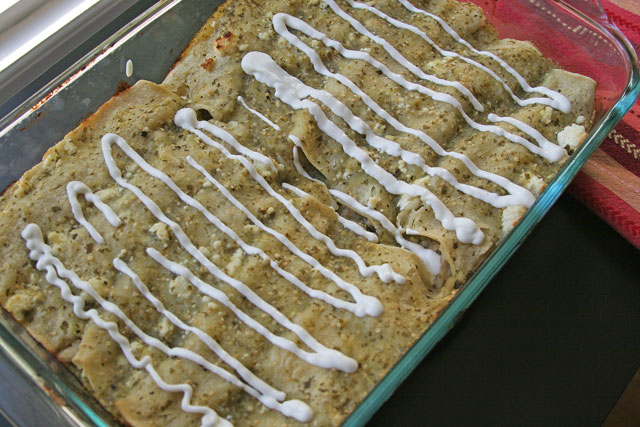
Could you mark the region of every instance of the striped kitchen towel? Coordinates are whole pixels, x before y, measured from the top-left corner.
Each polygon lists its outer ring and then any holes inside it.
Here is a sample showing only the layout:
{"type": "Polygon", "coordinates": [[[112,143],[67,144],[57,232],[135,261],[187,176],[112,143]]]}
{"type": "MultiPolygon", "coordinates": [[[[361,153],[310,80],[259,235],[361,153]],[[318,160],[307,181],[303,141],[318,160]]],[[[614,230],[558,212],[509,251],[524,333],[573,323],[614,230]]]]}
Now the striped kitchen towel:
{"type": "MultiPolygon", "coordinates": [[[[568,191],[611,225],[635,246],[640,248],[640,99],[634,105],[621,121],[609,134],[585,165],[570,186],[568,191]]],[[[640,0],[603,0],[604,7],[611,20],[630,40],[637,52],[640,52],[640,0]]]]}

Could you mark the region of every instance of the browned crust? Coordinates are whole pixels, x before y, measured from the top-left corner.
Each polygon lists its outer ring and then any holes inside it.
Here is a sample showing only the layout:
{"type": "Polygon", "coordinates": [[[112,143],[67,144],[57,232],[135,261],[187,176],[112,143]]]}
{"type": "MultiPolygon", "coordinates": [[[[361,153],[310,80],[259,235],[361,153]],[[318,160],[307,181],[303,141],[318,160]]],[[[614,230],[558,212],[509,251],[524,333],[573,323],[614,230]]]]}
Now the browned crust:
{"type": "Polygon", "coordinates": [[[214,31],[212,24],[225,14],[227,8],[232,7],[231,1],[224,1],[216,10],[196,34],[168,70],[168,75],[174,68],[180,62],[189,54],[191,50],[203,40],[207,40],[214,31]]]}

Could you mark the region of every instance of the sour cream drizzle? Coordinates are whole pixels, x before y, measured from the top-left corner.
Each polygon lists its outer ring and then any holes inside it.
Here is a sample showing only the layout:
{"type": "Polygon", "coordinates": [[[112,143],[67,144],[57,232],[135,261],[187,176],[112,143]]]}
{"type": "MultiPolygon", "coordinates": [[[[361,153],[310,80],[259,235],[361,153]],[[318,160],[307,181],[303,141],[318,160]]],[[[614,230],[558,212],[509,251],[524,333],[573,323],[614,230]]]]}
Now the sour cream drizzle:
{"type": "MultiPolygon", "coordinates": [[[[229,133],[225,130],[206,121],[199,121],[201,128],[206,130],[218,138],[222,140],[234,148],[238,152],[256,162],[264,165],[270,168],[272,171],[277,172],[277,169],[270,158],[260,153],[249,149],[240,143],[229,133]]],[[[195,110],[193,113],[195,118],[195,110]]]]}
{"type": "MultiPolygon", "coordinates": [[[[158,179],[163,180],[162,175],[155,172],[149,166],[128,144],[124,139],[114,134],[106,134],[102,139],[102,149],[106,165],[112,178],[121,186],[131,191],[147,208],[157,219],[167,225],[183,248],[211,273],[216,278],[226,283],[237,291],[253,304],[270,316],[282,326],[297,335],[303,343],[316,352],[312,353],[301,350],[290,340],[274,335],[252,319],[245,321],[246,315],[236,308],[237,315],[243,314],[242,320],[274,344],[285,350],[290,351],[302,359],[310,363],[327,368],[335,368],[349,372],[353,372],[357,367],[357,362],[337,351],[328,348],[319,343],[303,328],[292,322],[278,310],[260,297],[251,289],[242,282],[229,276],[209,260],[191,241],[179,224],[167,217],[158,205],[136,186],[125,180],[112,155],[112,144],[118,145],[127,156],[133,160],[148,173],[158,179]]],[[[219,295],[217,290],[206,283],[202,288],[208,290],[212,290],[208,295],[213,298],[220,297],[222,304],[226,295],[219,295]]],[[[154,258],[158,262],[175,273],[175,263],[154,258]]],[[[153,257],[158,252],[150,248],[146,252],[153,257]]],[[[180,270],[187,277],[191,277],[184,270],[180,270]]]]}
{"type": "MultiPolygon", "coordinates": [[[[336,212],[338,216],[338,221],[347,229],[358,235],[363,237],[372,242],[377,242],[378,240],[377,235],[364,229],[360,224],[346,218],[336,212]]],[[[238,101],[250,112],[272,127],[275,131],[279,131],[282,129],[274,123],[263,114],[256,110],[249,107],[241,96],[238,96],[238,101]]],[[[300,197],[305,197],[310,195],[297,187],[286,183],[282,185],[300,197]]],[[[294,158],[294,163],[299,162],[297,148],[294,146],[293,154],[294,158]]]]}
{"type": "Polygon", "coordinates": [[[269,119],[264,115],[258,111],[249,107],[242,96],[238,96],[237,99],[245,109],[249,110],[248,111],[256,116],[275,130],[280,132],[281,128],[279,126],[269,119]]]}
{"type": "Polygon", "coordinates": [[[422,131],[405,126],[379,105],[367,94],[344,75],[330,72],[315,51],[305,44],[297,37],[287,30],[287,25],[327,44],[339,43],[329,39],[299,19],[285,14],[279,14],[273,17],[274,27],[277,32],[295,46],[307,54],[317,72],[328,77],[334,78],[346,86],[359,96],[368,107],[396,129],[402,132],[406,132],[419,138],[440,155],[445,155],[460,159],[475,175],[485,177],[509,191],[510,195],[503,196],[466,184],[458,182],[454,175],[444,168],[428,166],[420,155],[403,149],[398,143],[376,135],[368,124],[354,114],[346,106],[327,91],[321,90],[315,90],[313,95],[333,111],[342,117],[353,130],[365,135],[367,142],[372,146],[380,151],[395,157],[400,157],[408,164],[418,167],[431,176],[438,176],[462,192],[499,208],[512,205],[523,205],[530,206],[535,199],[529,191],[498,175],[482,171],[465,155],[458,153],[447,152],[434,140],[422,131]]]}
{"type": "Polygon", "coordinates": [[[163,380],[153,366],[151,356],[145,356],[141,359],[137,359],[133,354],[129,340],[119,332],[117,323],[103,320],[95,309],[84,310],[85,298],[73,294],[68,285],[62,278],[70,280],[74,286],[92,296],[103,308],[119,317],[135,334],[149,345],[159,344],[162,350],[175,351],[184,357],[179,348],[168,349],[168,347],[154,338],[148,336],[124,315],[118,307],[102,298],[92,287],[89,283],[82,280],[72,271],[66,268],[62,262],[52,254],[51,247],[45,244],[41,230],[36,224],[27,224],[21,235],[26,242],[26,246],[30,250],[29,257],[36,262],[36,269],[46,271],[45,278],[51,284],[59,288],[63,299],[73,305],[74,314],[82,319],[91,320],[99,327],[107,332],[110,336],[119,346],[128,362],[136,369],[145,369],[159,388],[169,392],[183,392],[183,398],[181,404],[182,410],[189,413],[202,414],[201,424],[205,426],[212,426],[216,425],[227,426],[231,425],[228,421],[218,416],[215,411],[208,407],[191,405],[190,401],[194,390],[187,384],[169,384],[163,380]]]}
{"type": "MultiPolygon", "coordinates": [[[[360,203],[353,197],[345,193],[335,189],[329,189],[330,194],[360,215],[371,218],[378,221],[382,227],[393,235],[396,241],[400,246],[413,252],[419,257],[429,272],[436,275],[440,273],[442,261],[440,255],[430,249],[425,248],[420,245],[407,240],[402,236],[402,231],[395,226],[385,215],[378,211],[360,203]]],[[[289,138],[294,142],[293,153],[293,158],[294,166],[298,173],[310,180],[321,183],[322,182],[310,176],[300,162],[297,152],[297,148],[301,146],[301,140],[294,135],[289,135],[289,138]]]]}
{"type": "Polygon", "coordinates": [[[197,336],[210,349],[227,364],[233,368],[249,385],[243,383],[231,374],[224,372],[223,378],[235,385],[244,389],[255,397],[259,397],[259,394],[267,395],[278,401],[282,401],[286,397],[285,393],[277,390],[257,377],[236,359],[228,353],[210,336],[200,329],[184,322],[180,319],[172,312],[166,309],[164,305],[158,298],[154,296],[146,285],[134,271],[121,258],[113,258],[113,264],[116,269],[130,278],[140,293],[153,305],[156,310],[170,321],[175,326],[185,331],[190,332],[197,336]]]}
{"type": "MultiPolygon", "coordinates": [[[[388,67],[365,52],[346,49],[341,43],[329,38],[323,33],[316,30],[301,20],[286,14],[277,14],[273,19],[274,29],[288,41],[306,54],[312,62],[316,71],[328,77],[333,77],[348,87],[355,93],[374,111],[397,129],[417,136],[433,148],[438,144],[423,132],[414,130],[404,126],[383,109],[370,97],[343,75],[329,71],[316,52],[305,44],[297,37],[288,31],[287,26],[302,32],[310,37],[322,41],[325,45],[334,49],[346,58],[365,61],[380,71],[393,81],[408,90],[418,92],[428,96],[437,101],[444,102],[454,107],[469,126],[479,131],[491,133],[523,146],[533,152],[552,161],[557,161],[563,158],[566,154],[565,150],[549,141],[539,133],[527,134],[531,138],[536,140],[537,145],[518,135],[509,132],[498,126],[482,124],[475,121],[465,112],[460,102],[454,97],[446,93],[438,92],[421,85],[409,81],[399,74],[392,72],[388,67]]],[[[402,61],[402,65],[407,65],[402,61]]]]}
{"type": "MultiPolygon", "coordinates": [[[[354,285],[346,284],[343,289],[349,291],[356,302],[354,303],[336,298],[322,291],[316,290],[309,287],[295,276],[285,270],[262,250],[247,243],[237,235],[237,233],[211,212],[197,200],[187,194],[177,186],[173,180],[163,172],[153,167],[143,159],[125,142],[119,144],[128,156],[150,175],[160,180],[172,190],[183,202],[199,211],[205,218],[230,238],[249,255],[257,255],[267,262],[278,274],[310,296],[321,300],[337,308],[350,310],[360,316],[369,315],[373,313],[380,314],[382,310],[381,305],[375,298],[364,296],[354,285]]],[[[267,228],[258,219],[249,212],[247,208],[234,198],[227,190],[214,180],[214,183],[227,198],[237,207],[249,216],[254,223],[258,222],[262,228],[267,228]]],[[[200,171],[204,169],[188,155],[187,162],[200,171]]],[[[316,267],[319,263],[317,262],[311,266],[316,267]]],[[[293,245],[287,238],[287,244],[293,245]]]]}
{"type": "MultiPolygon", "coordinates": [[[[434,195],[427,188],[399,180],[374,162],[366,152],[360,148],[333,122],[328,118],[319,105],[307,99],[308,96],[318,97],[322,96],[321,92],[308,86],[289,74],[275,63],[269,55],[259,52],[250,52],[244,56],[241,64],[244,71],[266,85],[275,89],[275,93],[277,97],[295,109],[306,109],[313,115],[319,128],[334,140],[341,144],[345,153],[359,162],[363,170],[370,176],[378,181],[390,193],[400,195],[405,194],[420,197],[422,201],[433,209],[435,216],[442,224],[445,229],[455,231],[458,239],[462,242],[467,243],[480,244],[484,237],[483,233],[471,219],[464,217],[455,217],[447,207],[434,195]]],[[[341,111],[338,115],[343,116],[346,111],[341,111]]]]}
{"type": "MultiPolygon", "coordinates": [[[[290,352],[306,362],[322,368],[330,369],[335,368],[351,373],[357,369],[357,362],[335,350],[329,349],[318,343],[307,331],[287,320],[283,314],[270,315],[279,323],[299,336],[301,340],[316,352],[308,352],[300,348],[290,340],[274,334],[261,324],[238,308],[224,293],[196,276],[185,266],[168,259],[154,248],[147,248],[146,253],[159,264],[176,275],[181,276],[188,281],[201,292],[215,300],[226,307],[248,326],[256,331],[274,345],[290,352]]],[[[231,279],[233,284],[223,280],[234,288],[244,286],[239,280],[231,279]]],[[[255,304],[268,313],[262,306],[255,304]]],[[[221,274],[215,274],[219,279],[221,274]]]]}
{"type": "Polygon", "coordinates": [[[367,277],[377,274],[382,281],[386,283],[393,281],[401,284],[405,282],[405,278],[394,271],[388,264],[368,266],[356,251],[348,249],[338,248],[330,238],[316,229],[289,200],[273,189],[269,183],[258,173],[253,165],[243,156],[232,155],[227,149],[204,133],[200,129],[210,130],[216,126],[204,121],[198,121],[194,110],[185,107],[176,113],[174,121],[176,125],[197,135],[207,144],[220,150],[227,158],[237,160],[243,165],[255,181],[271,196],[277,199],[308,232],[312,237],[324,243],[331,253],[335,256],[346,257],[353,260],[362,276],[367,277]]]}
{"type": "Polygon", "coordinates": [[[82,193],[87,201],[93,203],[95,207],[101,211],[107,220],[112,226],[117,227],[123,222],[120,219],[109,206],[102,201],[99,196],[93,193],[87,185],[78,181],[70,181],[67,185],[66,190],[73,215],[80,225],[84,227],[90,235],[97,243],[102,244],[104,240],[99,232],[85,219],[82,208],[78,200],[78,195],[82,193]]]}
{"type": "Polygon", "coordinates": [[[349,195],[338,190],[330,189],[330,193],[339,200],[361,215],[366,216],[378,221],[384,229],[391,233],[398,244],[402,247],[409,250],[417,255],[422,261],[429,272],[436,275],[440,273],[442,263],[441,256],[433,250],[425,248],[418,244],[405,239],[402,234],[402,230],[398,228],[383,214],[376,210],[359,203],[356,199],[349,195]]]}
{"type": "Polygon", "coordinates": [[[298,148],[302,149],[302,142],[297,136],[293,135],[289,135],[289,139],[294,143],[292,154],[294,166],[299,174],[312,181],[323,184],[323,182],[317,179],[310,176],[301,164],[299,159],[298,148]]]}
{"type": "MultiPolygon", "coordinates": [[[[398,20],[369,5],[351,0],[346,0],[351,6],[357,9],[363,9],[371,12],[378,16],[397,28],[405,29],[419,36],[444,57],[453,57],[461,60],[487,73],[502,86],[515,102],[521,106],[536,104],[548,105],[553,108],[566,112],[570,111],[570,105],[568,99],[559,93],[545,88],[547,94],[550,93],[551,98],[534,98],[522,99],[516,96],[506,82],[492,70],[482,64],[475,61],[456,52],[443,49],[429,37],[425,32],[414,26],[398,20]]],[[[507,72],[517,79],[522,77],[510,67],[507,72]]],[[[500,65],[504,67],[504,61],[500,60],[500,65]]],[[[458,36],[456,41],[463,40],[458,36]]],[[[401,1],[404,4],[409,3],[401,1]]]]}
{"type": "Polygon", "coordinates": [[[540,149],[532,150],[531,151],[553,161],[558,161],[567,156],[567,152],[564,148],[549,141],[536,129],[525,123],[512,117],[504,117],[491,113],[490,113],[487,118],[493,122],[501,122],[510,124],[517,128],[521,131],[531,136],[537,140],[540,145],[540,149]],[[541,153],[547,153],[546,156],[541,153]]]}
{"type": "MultiPolygon", "coordinates": [[[[128,156],[150,175],[160,180],[172,190],[183,202],[199,211],[205,218],[230,238],[249,255],[258,255],[264,260],[281,276],[311,297],[319,299],[337,308],[346,309],[361,317],[367,315],[379,315],[382,311],[382,305],[377,299],[369,296],[363,295],[356,286],[342,280],[339,280],[335,283],[354,297],[355,303],[342,300],[319,290],[312,289],[295,276],[284,269],[261,249],[247,243],[232,229],[194,198],[190,196],[178,187],[172,179],[163,172],[153,167],[143,159],[125,142],[120,145],[128,156]]],[[[303,253],[285,236],[266,226],[241,203],[223,186],[205,170],[202,166],[189,156],[187,156],[187,162],[197,170],[205,175],[231,203],[244,213],[253,223],[268,233],[274,235],[289,248],[293,248],[293,252],[298,255],[303,253]]],[[[307,255],[314,262],[308,263],[314,268],[327,270],[319,262],[307,255]]]]}
{"type": "Polygon", "coordinates": [[[365,295],[354,285],[344,280],[332,271],[324,266],[314,258],[301,250],[283,234],[272,228],[268,227],[241,203],[218,181],[202,166],[189,156],[187,159],[188,163],[197,170],[210,182],[237,208],[255,225],[265,232],[274,237],[295,255],[300,258],[326,278],[332,281],[342,289],[348,292],[355,301],[355,304],[338,299],[318,290],[314,290],[309,288],[297,279],[292,282],[311,296],[322,300],[338,308],[346,309],[361,317],[366,315],[373,316],[379,316],[382,312],[382,305],[378,299],[374,297],[365,295]]]}
{"type": "Polygon", "coordinates": [[[431,75],[424,72],[418,67],[412,63],[395,48],[383,38],[376,35],[371,32],[357,20],[340,8],[334,0],[323,0],[336,14],[346,21],[358,32],[383,47],[391,57],[403,66],[418,78],[440,85],[454,88],[459,91],[462,95],[470,101],[474,108],[480,111],[485,110],[481,104],[468,89],[458,82],[454,82],[431,75]]]}
{"type": "Polygon", "coordinates": [[[552,90],[543,86],[531,87],[527,81],[512,67],[505,61],[490,51],[480,51],[475,48],[468,42],[459,36],[457,32],[440,17],[438,16],[417,8],[407,0],[397,0],[406,8],[412,12],[425,15],[437,21],[440,26],[457,42],[463,45],[476,54],[488,57],[497,62],[501,67],[515,78],[523,90],[530,93],[535,92],[543,94],[554,100],[554,104],[550,106],[559,110],[564,113],[568,113],[571,109],[571,104],[568,98],[560,93],[552,90]]]}

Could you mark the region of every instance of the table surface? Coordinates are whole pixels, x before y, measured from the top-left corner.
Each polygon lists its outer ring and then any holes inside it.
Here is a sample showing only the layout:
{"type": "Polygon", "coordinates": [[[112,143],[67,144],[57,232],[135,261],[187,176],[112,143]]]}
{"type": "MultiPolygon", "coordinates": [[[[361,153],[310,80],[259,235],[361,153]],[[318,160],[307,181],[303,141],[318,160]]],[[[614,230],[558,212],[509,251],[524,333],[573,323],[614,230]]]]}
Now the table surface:
{"type": "MultiPolygon", "coordinates": [[[[601,425],[640,363],[640,252],[571,196],[564,195],[448,335],[443,339],[372,419],[371,426],[464,425],[601,425]]],[[[8,365],[5,357],[0,354],[0,425],[7,424],[11,418],[18,425],[53,425],[53,420],[47,412],[36,413],[32,410],[34,401],[44,398],[35,391],[33,396],[15,396],[15,383],[25,380],[8,365]]],[[[10,102],[15,104],[97,44],[152,1],[142,1],[115,22],[109,24],[35,82],[25,84],[24,89],[10,102]]],[[[0,111],[6,112],[11,105],[2,105],[0,111]]]]}

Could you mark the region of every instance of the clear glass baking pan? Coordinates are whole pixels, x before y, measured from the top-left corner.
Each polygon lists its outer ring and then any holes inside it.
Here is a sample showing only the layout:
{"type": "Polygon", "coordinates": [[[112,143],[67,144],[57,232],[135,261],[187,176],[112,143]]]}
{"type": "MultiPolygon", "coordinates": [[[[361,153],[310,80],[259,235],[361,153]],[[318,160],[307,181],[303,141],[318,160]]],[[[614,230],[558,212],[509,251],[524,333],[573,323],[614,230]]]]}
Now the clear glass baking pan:
{"type": "MultiPolygon", "coordinates": [[[[598,0],[472,0],[482,8],[501,36],[532,41],[546,55],[568,70],[587,75],[598,81],[596,122],[589,135],[528,212],[464,286],[438,318],[344,423],[349,426],[363,425],[457,321],[549,209],[603,139],[634,103],[640,89],[640,78],[636,54],[626,39],[608,19],[598,0]]],[[[112,96],[117,90],[140,79],[161,81],[190,39],[222,0],[166,0],[160,2],[122,29],[28,99],[0,121],[0,192],[16,180],[27,170],[39,162],[44,152],[112,96]],[[133,74],[128,76],[126,70],[129,59],[133,64],[133,74]]],[[[40,347],[12,317],[3,310],[0,317],[0,347],[3,353],[32,384],[46,392],[45,406],[63,422],[81,425],[112,425],[115,421],[86,392],[78,380],[53,357],[40,347]]],[[[33,405],[30,410],[37,411],[39,406],[33,405]]]]}

